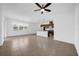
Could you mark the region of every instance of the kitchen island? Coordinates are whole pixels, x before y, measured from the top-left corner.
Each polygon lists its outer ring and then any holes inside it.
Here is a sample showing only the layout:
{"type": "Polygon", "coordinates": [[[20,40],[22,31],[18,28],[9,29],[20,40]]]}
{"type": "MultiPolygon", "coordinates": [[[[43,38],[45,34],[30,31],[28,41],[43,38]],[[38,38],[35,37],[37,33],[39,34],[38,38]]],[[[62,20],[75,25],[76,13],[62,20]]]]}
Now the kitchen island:
{"type": "Polygon", "coordinates": [[[53,30],[50,30],[46,31],[37,31],[36,35],[37,33],[37,36],[48,37],[53,36],[54,35],[54,31],[53,30]]]}

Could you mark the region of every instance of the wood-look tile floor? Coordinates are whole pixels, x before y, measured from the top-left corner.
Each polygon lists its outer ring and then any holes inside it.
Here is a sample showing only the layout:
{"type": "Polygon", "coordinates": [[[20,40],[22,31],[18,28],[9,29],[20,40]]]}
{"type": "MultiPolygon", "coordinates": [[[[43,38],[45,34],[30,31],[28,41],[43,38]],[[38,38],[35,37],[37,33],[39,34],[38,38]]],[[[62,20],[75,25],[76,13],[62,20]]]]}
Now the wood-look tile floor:
{"type": "Polygon", "coordinates": [[[0,55],[5,56],[77,56],[77,53],[75,48],[74,45],[62,42],[54,40],[53,37],[45,38],[34,35],[28,35],[30,36],[25,36],[11,37],[6,38],[6,41],[5,41],[3,46],[0,46],[0,55]]]}

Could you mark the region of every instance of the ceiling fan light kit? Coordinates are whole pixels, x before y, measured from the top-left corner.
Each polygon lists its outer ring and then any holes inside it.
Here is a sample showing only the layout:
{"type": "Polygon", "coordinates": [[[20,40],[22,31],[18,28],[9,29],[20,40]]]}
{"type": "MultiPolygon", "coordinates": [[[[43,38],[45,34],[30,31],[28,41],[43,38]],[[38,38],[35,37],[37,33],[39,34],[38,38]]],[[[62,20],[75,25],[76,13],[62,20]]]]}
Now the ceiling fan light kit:
{"type": "Polygon", "coordinates": [[[42,9],[40,10],[43,12],[46,10],[42,9]]]}

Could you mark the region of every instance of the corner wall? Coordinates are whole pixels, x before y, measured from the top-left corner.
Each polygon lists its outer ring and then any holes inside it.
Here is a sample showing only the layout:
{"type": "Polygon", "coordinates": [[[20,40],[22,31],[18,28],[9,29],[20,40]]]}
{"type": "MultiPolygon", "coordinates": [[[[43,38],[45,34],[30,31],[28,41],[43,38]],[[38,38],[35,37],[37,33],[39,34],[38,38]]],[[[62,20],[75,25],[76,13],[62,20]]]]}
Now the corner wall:
{"type": "Polygon", "coordinates": [[[0,6],[0,46],[2,46],[4,41],[4,21],[2,12],[2,8],[0,6]]]}
{"type": "Polygon", "coordinates": [[[64,3],[66,4],[62,3],[63,4],[59,3],[57,4],[55,4],[54,8],[55,6],[54,11],[54,20],[55,26],[54,24],[55,28],[55,40],[64,41],[65,42],[74,44],[74,37],[75,39],[74,35],[75,31],[74,33],[74,13],[75,7],[74,9],[75,5],[71,3],[64,3]]]}
{"type": "Polygon", "coordinates": [[[79,56],[79,4],[76,4],[75,13],[75,46],[78,54],[79,56]]]}

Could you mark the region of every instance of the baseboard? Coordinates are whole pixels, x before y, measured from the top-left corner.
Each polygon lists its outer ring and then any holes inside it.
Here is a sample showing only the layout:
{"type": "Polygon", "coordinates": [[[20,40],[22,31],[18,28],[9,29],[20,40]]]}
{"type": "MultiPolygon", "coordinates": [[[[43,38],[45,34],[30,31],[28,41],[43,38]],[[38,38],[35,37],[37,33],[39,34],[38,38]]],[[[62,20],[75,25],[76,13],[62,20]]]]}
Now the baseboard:
{"type": "Polygon", "coordinates": [[[36,35],[36,33],[31,33],[33,34],[27,34],[19,35],[11,36],[7,36],[6,38],[10,37],[14,37],[25,36],[32,35],[36,35]]]}
{"type": "Polygon", "coordinates": [[[74,43],[69,41],[61,40],[53,39],[55,40],[67,43],[71,44],[75,44],[74,43]]]}
{"type": "Polygon", "coordinates": [[[78,55],[79,57],[79,47],[76,43],[74,44],[78,55]]]}
{"type": "Polygon", "coordinates": [[[79,56],[79,48],[78,44],[75,44],[72,42],[61,40],[59,40],[55,39],[55,40],[67,43],[72,44],[75,46],[78,56],[79,56]]]}

